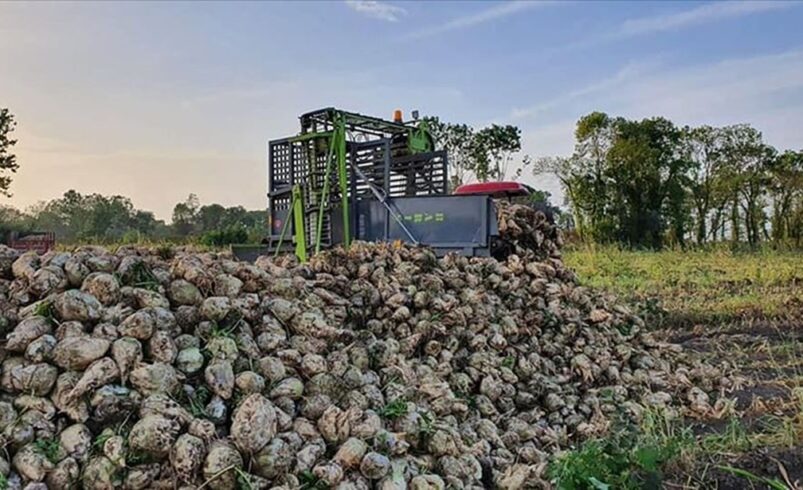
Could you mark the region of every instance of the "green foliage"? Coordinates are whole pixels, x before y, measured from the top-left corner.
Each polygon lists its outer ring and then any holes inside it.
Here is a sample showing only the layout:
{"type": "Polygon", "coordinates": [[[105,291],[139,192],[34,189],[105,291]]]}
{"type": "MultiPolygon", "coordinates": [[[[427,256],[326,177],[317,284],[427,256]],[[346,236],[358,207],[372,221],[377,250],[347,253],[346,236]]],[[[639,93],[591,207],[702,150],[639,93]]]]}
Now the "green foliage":
{"type": "Polygon", "coordinates": [[[743,124],[721,127],[677,128],[671,121],[658,117],[635,121],[594,111],[577,121],[575,151],[570,157],[540,158],[532,165],[536,174],[550,173],[558,176],[572,212],[573,223],[582,238],[599,242],[619,242],[632,247],[659,248],[667,244],[684,246],[690,241],[700,244],[718,240],[745,242],[752,247],[771,238],[777,243],[793,243],[799,247],[803,241],[803,152],[788,151],[779,156],[776,150],[765,143],[759,130],[743,124]]]}
{"type": "Polygon", "coordinates": [[[421,412],[418,421],[418,436],[421,442],[424,443],[429,440],[435,431],[435,419],[433,415],[427,412],[421,412]]]}
{"type": "Polygon", "coordinates": [[[743,478],[752,483],[750,484],[756,483],[764,485],[773,490],[789,490],[789,487],[782,481],[778,479],[759,476],[752,473],[746,470],[723,465],[716,467],[719,469],[735,476],[743,478]]]}
{"type": "Polygon", "coordinates": [[[212,328],[210,333],[210,337],[223,337],[234,338],[234,332],[241,326],[243,319],[243,314],[236,310],[231,310],[224,318],[218,322],[213,322],[212,328]]]}
{"type": "Polygon", "coordinates": [[[53,305],[50,301],[44,300],[37,303],[37,304],[33,311],[33,316],[39,316],[45,318],[53,324],[55,320],[55,310],[53,305]]]}
{"type": "Polygon", "coordinates": [[[10,137],[10,133],[14,131],[16,124],[14,117],[7,108],[0,108],[0,195],[10,196],[9,188],[12,180],[8,173],[15,173],[19,167],[14,154],[10,153],[11,148],[18,142],[10,137]]]}
{"type": "Polygon", "coordinates": [[[723,431],[705,436],[700,442],[700,446],[705,452],[714,454],[739,452],[748,450],[753,446],[753,442],[738,418],[731,418],[723,431]]]}
{"type": "Polygon", "coordinates": [[[408,408],[407,402],[404,398],[399,398],[387,404],[379,411],[379,415],[390,420],[393,420],[401,417],[407,414],[408,408]]]}
{"type": "Polygon", "coordinates": [[[507,177],[513,154],[521,150],[521,132],[518,127],[510,125],[503,126],[492,124],[491,126],[481,129],[475,134],[473,151],[474,157],[474,165],[472,169],[479,181],[484,182],[490,180],[503,180],[507,177]]]}
{"type": "Polygon", "coordinates": [[[236,484],[237,490],[254,490],[254,486],[251,482],[251,475],[239,467],[235,467],[234,470],[236,474],[236,484]]]}
{"type": "Polygon", "coordinates": [[[97,453],[102,453],[105,443],[114,436],[113,432],[109,430],[105,430],[96,437],[92,443],[92,450],[97,453]]]}
{"type": "Polygon", "coordinates": [[[325,490],[329,488],[327,484],[322,480],[316,476],[310,471],[307,470],[299,474],[300,490],[325,490]]]}
{"type": "Polygon", "coordinates": [[[207,418],[206,405],[210,402],[212,395],[210,391],[204,386],[200,386],[195,389],[191,395],[182,389],[177,396],[177,402],[190,412],[195,418],[207,418]]]}
{"type": "MultiPolygon", "coordinates": [[[[509,176],[513,162],[513,155],[521,151],[521,132],[518,127],[510,125],[501,126],[496,124],[477,130],[467,125],[442,122],[437,118],[425,118],[425,122],[439,147],[447,151],[449,159],[451,182],[453,188],[458,186],[474,178],[483,182],[491,180],[502,180],[509,176]]],[[[529,164],[529,160],[525,160],[516,172],[516,176],[520,175],[521,169],[529,164]]]]}
{"type": "Polygon", "coordinates": [[[243,226],[237,225],[232,225],[223,229],[209,231],[200,236],[199,242],[203,245],[210,246],[220,246],[247,242],[249,237],[248,232],[243,226]]]}
{"type": "Polygon", "coordinates": [[[200,203],[197,195],[191,193],[188,197],[186,201],[176,204],[173,210],[172,219],[173,226],[179,235],[186,236],[194,231],[195,221],[200,203]]]}
{"type": "Polygon", "coordinates": [[[134,287],[147,289],[153,291],[158,291],[160,283],[149,267],[143,262],[137,262],[132,266],[130,271],[127,274],[126,283],[134,287]]]}
{"type": "Polygon", "coordinates": [[[616,246],[579,245],[568,248],[564,253],[564,260],[577,274],[582,284],[595,289],[604,289],[630,301],[644,318],[649,328],[690,323],[713,322],[719,323],[746,317],[773,317],[788,315],[790,298],[795,297],[799,289],[801,252],[767,248],[748,253],[734,252],[727,246],[711,247],[707,249],[667,250],[656,252],[627,250],[616,246]]]}
{"type": "Polygon", "coordinates": [[[38,439],[33,443],[36,450],[54,464],[56,464],[60,461],[62,453],[61,443],[57,439],[54,438],[50,439],[38,439]]]}
{"type": "Polygon", "coordinates": [[[241,206],[236,206],[227,208],[217,204],[201,205],[198,197],[194,194],[190,194],[188,198],[174,207],[172,219],[174,232],[182,237],[197,236],[200,243],[209,246],[222,246],[234,243],[248,243],[257,242],[263,238],[265,233],[266,211],[249,211],[241,206]]]}
{"type": "Polygon", "coordinates": [[[139,450],[128,450],[126,456],[126,464],[130,466],[135,466],[143,464],[148,464],[158,462],[158,458],[153,454],[145,451],[139,450]]]}
{"type": "Polygon", "coordinates": [[[175,251],[174,247],[166,244],[161,244],[156,247],[156,253],[161,259],[166,260],[171,260],[175,255],[175,251]]]}
{"type": "Polygon", "coordinates": [[[644,427],[637,427],[620,421],[606,438],[587,441],[578,449],[564,453],[551,463],[548,470],[549,476],[555,480],[557,488],[564,490],[595,489],[629,489],[658,488],[662,479],[662,467],[680,457],[684,450],[693,444],[693,436],[687,431],[680,430],[662,413],[646,413],[644,427]]]}
{"type": "Polygon", "coordinates": [[[4,474],[0,473],[0,490],[7,490],[9,485],[8,486],[8,481],[6,476],[4,474]]]}
{"type": "Polygon", "coordinates": [[[61,198],[41,203],[27,210],[22,227],[26,229],[46,230],[55,232],[59,240],[73,240],[99,242],[139,241],[144,237],[160,237],[166,235],[166,226],[163,221],[156,220],[152,213],[135,209],[130,199],[123,196],[105,196],[98,194],[83,195],[73,190],[69,190],[61,198]]]}
{"type": "Polygon", "coordinates": [[[58,242],[75,243],[112,244],[118,243],[146,245],[157,243],[166,255],[175,243],[198,243],[205,246],[218,247],[234,243],[257,243],[265,236],[266,210],[249,211],[240,206],[226,208],[217,204],[200,206],[196,196],[192,195],[186,202],[177,204],[173,214],[173,225],[167,225],[164,221],[156,219],[153,213],[136,209],[129,198],[123,196],[85,195],[70,189],[60,198],[38,204],[22,212],[10,206],[0,205],[0,236],[11,231],[24,231],[39,230],[55,232],[58,242]],[[169,247],[165,246],[164,240],[172,242],[169,247]]]}
{"type": "Polygon", "coordinates": [[[217,323],[214,323],[210,331],[209,336],[211,338],[220,337],[233,338],[233,334],[234,328],[232,327],[224,327],[217,323]]]}

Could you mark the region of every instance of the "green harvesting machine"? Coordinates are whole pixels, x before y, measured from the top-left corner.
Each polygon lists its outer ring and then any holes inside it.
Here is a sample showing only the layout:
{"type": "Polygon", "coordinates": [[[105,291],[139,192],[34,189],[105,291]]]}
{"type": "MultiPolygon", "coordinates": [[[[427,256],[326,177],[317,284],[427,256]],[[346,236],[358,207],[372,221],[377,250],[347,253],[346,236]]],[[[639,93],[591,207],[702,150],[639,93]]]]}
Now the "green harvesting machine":
{"type": "Polygon", "coordinates": [[[259,246],[233,246],[234,254],[244,260],[253,260],[260,255],[294,252],[302,262],[324,249],[339,245],[347,247],[355,240],[374,241],[402,241],[416,245],[432,246],[439,255],[452,251],[468,255],[489,255],[497,231],[494,206],[490,197],[482,195],[449,195],[447,153],[438,149],[425,120],[419,120],[415,111],[412,121],[403,122],[401,112],[396,110],[392,121],[333,108],[326,108],[300,115],[300,132],[294,136],[270,141],[268,145],[268,234],[259,246]]]}

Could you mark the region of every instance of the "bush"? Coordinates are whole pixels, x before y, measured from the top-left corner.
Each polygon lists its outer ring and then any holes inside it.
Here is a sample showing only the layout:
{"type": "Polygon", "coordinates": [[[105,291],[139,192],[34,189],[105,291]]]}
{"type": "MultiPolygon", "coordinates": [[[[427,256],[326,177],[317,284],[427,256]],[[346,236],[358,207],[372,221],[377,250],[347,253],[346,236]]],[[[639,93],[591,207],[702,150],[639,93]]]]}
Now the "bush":
{"type": "Polygon", "coordinates": [[[550,464],[549,476],[554,479],[557,488],[561,490],[612,490],[617,489],[634,490],[652,488],[660,488],[663,475],[662,470],[665,465],[681,457],[682,453],[693,444],[694,438],[688,430],[680,429],[676,421],[668,417],[666,413],[646,411],[640,428],[622,419],[617,420],[609,435],[603,438],[590,440],[575,450],[564,453],[550,464]]]}
{"type": "Polygon", "coordinates": [[[246,243],[249,239],[247,228],[240,226],[230,226],[220,230],[215,230],[204,233],[200,238],[199,241],[202,245],[211,246],[221,246],[239,243],[246,243]]]}

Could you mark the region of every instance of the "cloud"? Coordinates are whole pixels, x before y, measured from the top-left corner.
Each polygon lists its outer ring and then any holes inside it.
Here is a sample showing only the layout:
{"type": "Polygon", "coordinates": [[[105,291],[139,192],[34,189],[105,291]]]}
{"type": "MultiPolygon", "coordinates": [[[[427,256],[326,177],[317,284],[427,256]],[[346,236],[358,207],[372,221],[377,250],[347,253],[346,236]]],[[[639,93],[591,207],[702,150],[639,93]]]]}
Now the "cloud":
{"type": "Polygon", "coordinates": [[[630,117],[666,116],[679,124],[703,124],[722,125],[740,123],[749,123],[764,131],[769,143],[782,149],[799,145],[799,129],[803,124],[803,50],[794,50],[781,53],[725,60],[710,64],[694,66],[682,69],[668,69],[628,83],[618,88],[616,94],[609,94],[609,105],[623,115],[630,117]]]}
{"type": "Polygon", "coordinates": [[[555,4],[558,2],[544,1],[539,2],[529,1],[512,0],[507,2],[495,4],[493,7],[477,12],[456,17],[444,23],[434,26],[413,32],[406,37],[409,39],[422,39],[454,31],[468,28],[512,15],[521,11],[537,7],[542,7],[548,5],[555,4]]]}
{"type": "Polygon", "coordinates": [[[628,19],[609,31],[585,39],[581,39],[553,49],[550,54],[555,55],[578,49],[597,48],[602,44],[647,35],[680,30],[691,27],[713,23],[719,21],[801,6],[803,3],[771,0],[763,1],[755,1],[750,0],[741,2],[733,1],[716,1],[678,12],[628,19]]]}
{"type": "Polygon", "coordinates": [[[397,22],[403,16],[407,14],[407,9],[384,2],[376,0],[346,0],[345,2],[348,7],[357,12],[373,18],[391,22],[397,22]]]}
{"type": "Polygon", "coordinates": [[[526,120],[552,109],[558,108],[577,99],[580,99],[596,93],[604,92],[612,88],[619,86],[628,81],[642,76],[651,69],[655,68],[655,63],[652,62],[648,63],[629,63],[619,70],[613,75],[558,96],[552,97],[547,101],[538,103],[525,108],[514,108],[507,119],[515,121],[526,120]]]}
{"type": "MultiPolygon", "coordinates": [[[[600,110],[630,118],[665,116],[680,125],[751,123],[762,131],[762,124],[772,122],[774,115],[782,113],[786,115],[772,124],[773,130],[765,132],[771,144],[784,148],[798,144],[797,129],[803,125],[803,48],[779,53],[723,60],[712,63],[680,67],[629,63],[608,78],[549,98],[549,102],[534,105],[529,109],[513,109],[510,120],[518,115],[526,124],[528,117],[537,113],[540,117],[535,125],[533,119],[527,124],[528,129],[537,130],[577,118],[591,111],[600,110]]],[[[571,132],[566,132],[565,139],[572,139],[571,132]]]]}
{"type": "MultiPolygon", "coordinates": [[[[536,104],[527,109],[514,109],[508,119],[521,118],[516,123],[522,126],[523,153],[538,156],[570,154],[574,145],[574,125],[578,118],[595,110],[631,119],[664,116],[679,126],[687,125],[696,126],[706,124],[720,126],[743,123],[750,124],[762,132],[767,142],[780,150],[801,148],[799,128],[803,126],[803,47],[785,52],[721,60],[716,62],[682,67],[630,63],[602,80],[549,97],[547,102],[536,104]]],[[[525,181],[543,186],[555,196],[554,202],[561,202],[562,196],[553,183],[538,181],[527,175],[525,181]]]]}
{"type": "Polygon", "coordinates": [[[717,1],[679,12],[668,14],[626,20],[615,34],[616,37],[628,37],[652,33],[675,30],[735,17],[740,17],[752,14],[794,7],[796,3],[779,1],[753,1],[735,2],[717,1]]]}

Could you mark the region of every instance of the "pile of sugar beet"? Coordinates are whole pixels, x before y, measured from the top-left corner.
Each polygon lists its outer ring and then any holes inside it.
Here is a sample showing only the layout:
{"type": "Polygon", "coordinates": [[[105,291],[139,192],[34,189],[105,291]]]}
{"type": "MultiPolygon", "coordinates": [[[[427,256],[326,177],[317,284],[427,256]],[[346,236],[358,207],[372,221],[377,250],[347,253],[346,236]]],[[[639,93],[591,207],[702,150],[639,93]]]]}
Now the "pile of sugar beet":
{"type": "Polygon", "coordinates": [[[248,489],[275,488],[410,489],[549,487],[544,469],[553,454],[604,432],[622,412],[638,420],[645,407],[665,407],[678,413],[704,413],[712,409],[709,397],[735,383],[722,369],[692,360],[677,347],[654,340],[641,320],[613,298],[582,287],[560,259],[560,235],[541,213],[524,206],[500,204],[499,229],[510,254],[502,260],[451,256],[437,258],[431,250],[394,244],[355,243],[347,250],[334,248],[300,265],[293,256],[262,257],[253,264],[236,261],[229,253],[183,249],[122,247],[113,252],[99,247],[80,247],[71,252],[21,253],[3,247],[0,252],[0,308],[4,340],[0,348],[0,475],[5,488],[248,489]]]}

